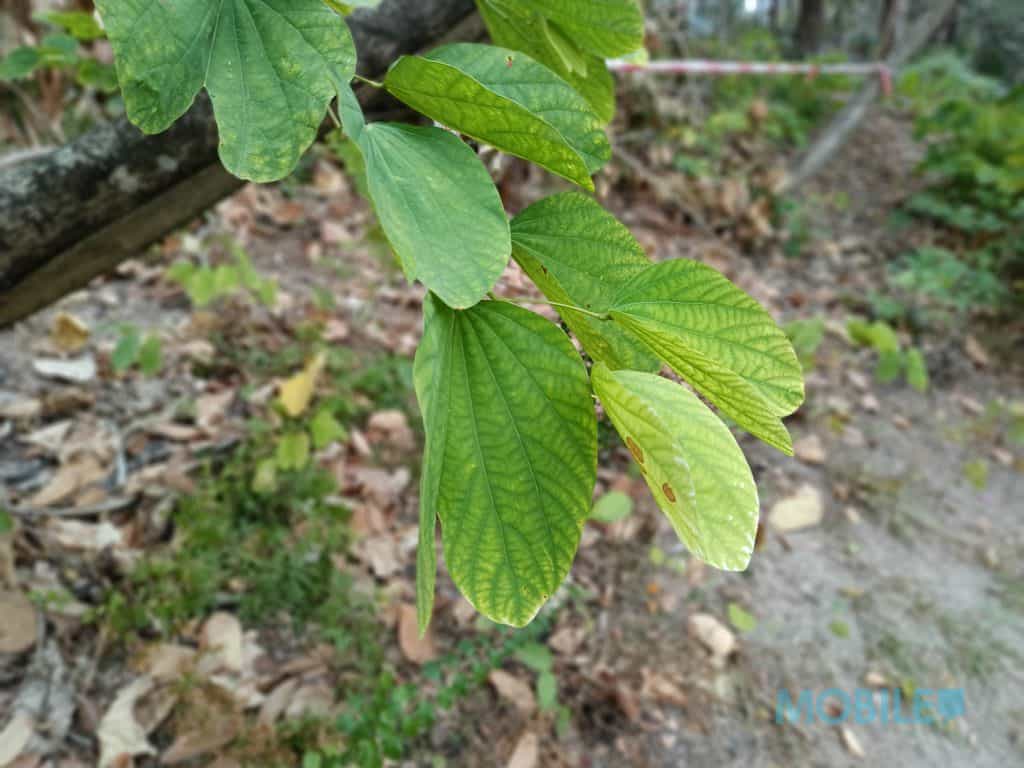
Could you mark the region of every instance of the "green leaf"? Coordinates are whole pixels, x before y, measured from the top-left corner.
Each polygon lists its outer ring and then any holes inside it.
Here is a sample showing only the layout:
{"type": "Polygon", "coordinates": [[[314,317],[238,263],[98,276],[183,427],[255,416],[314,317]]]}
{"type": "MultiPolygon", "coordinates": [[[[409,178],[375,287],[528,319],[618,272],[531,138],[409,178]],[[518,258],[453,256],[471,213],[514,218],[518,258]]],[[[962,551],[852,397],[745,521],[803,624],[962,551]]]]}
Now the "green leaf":
{"type": "MultiPolygon", "coordinates": [[[[581,193],[569,192],[545,198],[522,211],[512,222],[513,256],[547,298],[554,302],[576,306],[599,314],[607,312],[618,292],[632,279],[651,265],[643,249],[626,227],[590,197],[581,193]]],[[[559,313],[593,359],[604,362],[610,367],[654,371],[660,367],[660,361],[630,333],[614,323],[559,306],[559,313]]]]}
{"type": "Polygon", "coordinates": [[[310,449],[310,443],[308,435],[303,431],[296,431],[281,436],[278,441],[275,458],[278,468],[282,470],[302,470],[309,461],[310,449]]]}
{"type": "Polygon", "coordinates": [[[633,512],[633,501],[629,495],[619,491],[611,491],[601,496],[595,503],[591,512],[590,518],[601,523],[613,523],[628,517],[633,512]]]}
{"type": "Polygon", "coordinates": [[[880,352],[875,373],[876,380],[881,383],[890,383],[895,381],[904,371],[906,360],[904,354],[899,351],[885,350],[880,352]]]}
{"type": "Polygon", "coordinates": [[[341,15],[347,15],[359,8],[373,8],[380,4],[380,0],[345,0],[343,3],[342,0],[324,0],[325,3],[341,15]]]}
{"type": "Polygon", "coordinates": [[[318,450],[322,449],[334,442],[344,439],[347,434],[345,429],[334,417],[329,410],[321,409],[309,424],[314,447],[318,450]]]}
{"type": "Polygon", "coordinates": [[[6,57],[0,60],[0,81],[10,81],[25,78],[43,63],[43,57],[36,48],[28,46],[20,46],[11,51],[6,57]]]}
{"type": "Polygon", "coordinates": [[[917,391],[923,393],[927,391],[929,387],[929,376],[926,363],[923,355],[919,349],[915,347],[908,350],[906,357],[906,375],[908,384],[917,391]]]}
{"type": "Polygon", "coordinates": [[[277,457],[262,460],[257,466],[253,476],[252,485],[254,492],[262,494],[270,494],[277,490],[277,457]]]}
{"type": "Polygon", "coordinates": [[[40,14],[40,18],[62,28],[79,41],[89,41],[104,37],[104,32],[91,13],[80,11],[51,11],[40,14]]]}
{"type": "Polygon", "coordinates": [[[737,604],[730,602],[727,607],[727,612],[730,623],[740,632],[749,632],[755,629],[757,625],[757,619],[750,613],[737,604]]]}
{"type": "Polygon", "coordinates": [[[538,675],[536,687],[537,699],[539,707],[542,711],[550,711],[556,707],[558,702],[557,680],[551,671],[543,671],[538,675]]]}
{"type": "Polygon", "coordinates": [[[120,374],[131,368],[138,359],[141,343],[141,339],[138,330],[132,326],[124,330],[120,336],[111,355],[111,364],[114,372],[120,374]]]}
{"type": "Polygon", "coordinates": [[[337,82],[348,82],[355,70],[355,47],[345,22],[320,0],[178,0],[169,3],[146,0],[97,0],[98,7],[115,52],[118,74],[129,118],[147,134],[165,130],[190,107],[197,93],[204,85],[211,96],[220,133],[220,156],[226,168],[236,176],[255,181],[271,181],[287,176],[315,137],[337,82]]]}
{"type": "Polygon", "coordinates": [[[848,624],[844,621],[836,619],[829,623],[829,630],[837,637],[844,639],[850,638],[850,629],[848,624]]]}
{"type": "Polygon", "coordinates": [[[567,36],[582,48],[590,53],[603,58],[622,56],[644,47],[644,21],[643,14],[636,0],[518,0],[519,4],[540,14],[563,30],[567,36]]]}
{"type": "Polygon", "coordinates": [[[596,422],[584,365],[567,337],[559,328],[534,313],[504,302],[486,301],[467,311],[453,311],[431,295],[426,310],[424,341],[417,355],[415,378],[427,435],[422,495],[421,534],[425,539],[435,513],[440,517],[446,561],[454,582],[476,609],[494,621],[519,626],[527,624],[562,582],[571,566],[589,510],[596,471],[596,422]]]}
{"type": "Polygon", "coordinates": [[[651,266],[624,287],[608,314],[642,340],[678,373],[734,421],[767,443],[789,454],[792,450],[791,440],[780,418],[793,412],[803,402],[804,390],[801,366],[787,336],[756,301],[710,267],[688,260],[675,260],[651,266]]]}
{"type": "Polygon", "coordinates": [[[713,566],[727,570],[745,570],[753,552],[759,509],[757,490],[748,464],[730,431],[692,392],[656,375],[630,371],[611,371],[600,362],[592,370],[592,382],[606,413],[629,448],[662,511],[666,514],[680,539],[694,555],[713,566]]]}
{"type": "Polygon", "coordinates": [[[373,123],[361,131],[359,142],[365,159],[369,191],[380,222],[407,275],[421,281],[451,307],[468,308],[481,300],[497,281],[506,265],[511,251],[509,225],[499,195],[487,171],[474,152],[455,136],[439,128],[373,123]]]}
{"type": "Polygon", "coordinates": [[[571,40],[553,30],[543,17],[507,0],[477,0],[477,6],[495,44],[502,47],[523,52],[559,75],[584,97],[604,124],[610,123],[615,113],[615,83],[602,58],[581,51],[571,40]],[[556,41],[555,34],[561,39],[556,41]]]}
{"type": "Polygon", "coordinates": [[[531,669],[539,673],[550,672],[553,666],[553,658],[551,652],[548,647],[539,643],[528,643],[517,650],[515,656],[522,663],[531,669]]]}
{"type": "Polygon", "coordinates": [[[611,151],[600,120],[586,101],[571,86],[548,69],[522,53],[487,45],[456,43],[439,48],[424,56],[406,56],[399,59],[389,71],[384,82],[389,92],[432,119],[508,153],[524,158],[593,191],[591,176],[610,159],[611,151]]]}
{"type": "Polygon", "coordinates": [[[138,349],[138,362],[140,370],[144,375],[151,376],[157,374],[162,367],[163,362],[162,351],[162,342],[159,336],[155,335],[149,335],[138,349]]]}

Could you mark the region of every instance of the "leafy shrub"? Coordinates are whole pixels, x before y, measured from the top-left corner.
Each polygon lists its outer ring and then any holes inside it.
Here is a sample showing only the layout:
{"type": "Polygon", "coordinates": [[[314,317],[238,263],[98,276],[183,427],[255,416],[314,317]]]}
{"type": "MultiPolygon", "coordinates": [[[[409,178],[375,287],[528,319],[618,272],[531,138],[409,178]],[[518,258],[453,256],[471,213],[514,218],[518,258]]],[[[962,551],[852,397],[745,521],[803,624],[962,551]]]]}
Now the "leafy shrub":
{"type": "Polygon", "coordinates": [[[911,257],[912,280],[925,283],[925,289],[943,291],[942,283],[958,286],[961,306],[969,300],[1005,306],[1020,298],[1020,281],[1024,276],[1024,135],[1024,87],[1008,90],[996,81],[977,74],[951,53],[942,53],[921,61],[902,78],[901,90],[919,110],[915,135],[928,146],[919,168],[928,185],[908,201],[905,208],[912,214],[938,223],[959,236],[954,248],[964,267],[954,270],[947,258],[950,250],[926,249],[911,257]],[[913,263],[942,268],[933,279],[922,281],[913,263]],[[1002,280],[1002,290],[992,285],[992,274],[1002,280]]]}
{"type": "Polygon", "coordinates": [[[17,47],[0,60],[0,82],[20,80],[28,77],[37,70],[50,69],[70,72],[79,85],[108,93],[117,92],[117,81],[113,66],[98,61],[84,45],[104,36],[103,31],[90,13],[69,11],[65,12],[49,12],[38,15],[39,19],[62,30],[44,35],[37,45],[25,45],[17,47]]]}

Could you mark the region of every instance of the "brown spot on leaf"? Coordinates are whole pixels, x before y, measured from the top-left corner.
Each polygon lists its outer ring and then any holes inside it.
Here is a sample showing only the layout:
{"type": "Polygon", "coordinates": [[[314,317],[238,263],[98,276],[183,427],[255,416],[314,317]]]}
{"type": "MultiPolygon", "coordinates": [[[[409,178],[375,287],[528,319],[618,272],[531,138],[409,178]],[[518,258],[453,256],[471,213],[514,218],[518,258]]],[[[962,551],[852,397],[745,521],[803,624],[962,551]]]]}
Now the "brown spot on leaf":
{"type": "Polygon", "coordinates": [[[627,445],[632,455],[639,464],[644,464],[644,454],[642,448],[636,443],[632,437],[627,437],[626,440],[627,445]]]}
{"type": "Polygon", "coordinates": [[[673,489],[667,482],[662,485],[662,491],[669,501],[673,503],[677,501],[673,489]]]}

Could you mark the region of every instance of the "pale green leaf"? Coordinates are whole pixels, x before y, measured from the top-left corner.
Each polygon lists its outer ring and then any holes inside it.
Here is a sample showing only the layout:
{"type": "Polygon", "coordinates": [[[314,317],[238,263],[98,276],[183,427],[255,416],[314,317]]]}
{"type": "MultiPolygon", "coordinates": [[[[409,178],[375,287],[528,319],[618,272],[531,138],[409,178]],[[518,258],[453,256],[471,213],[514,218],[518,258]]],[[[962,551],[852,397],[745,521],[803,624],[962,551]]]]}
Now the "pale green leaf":
{"type": "Polygon", "coordinates": [[[369,192],[382,227],[408,276],[418,279],[451,307],[464,308],[478,303],[494,285],[507,264],[511,249],[509,225],[499,194],[483,164],[469,146],[455,136],[439,128],[374,122],[361,131],[359,143],[365,159],[369,192]]]}
{"type": "Polygon", "coordinates": [[[906,357],[906,375],[908,384],[916,390],[923,393],[927,391],[929,386],[929,376],[926,362],[923,355],[919,349],[915,347],[908,350],[906,357]]]}
{"type": "Polygon", "coordinates": [[[633,501],[630,496],[620,491],[611,491],[601,496],[595,503],[591,513],[591,519],[603,523],[610,524],[626,518],[633,513],[633,501]]]}
{"type": "Polygon", "coordinates": [[[439,48],[424,56],[401,57],[389,71],[384,82],[389,92],[432,119],[508,153],[524,158],[588,189],[594,189],[590,176],[608,161],[612,152],[600,120],[586,101],[567,83],[551,71],[522,53],[487,45],[456,43],[439,48]]]}
{"type": "Polygon", "coordinates": [[[558,702],[557,681],[554,674],[548,670],[542,672],[538,675],[536,687],[537,702],[541,711],[549,711],[554,709],[558,702]]]}
{"type": "Polygon", "coordinates": [[[162,342],[159,336],[155,335],[149,335],[139,348],[138,355],[138,362],[140,370],[144,375],[151,376],[156,375],[163,366],[162,342]]]}
{"type": "Polygon", "coordinates": [[[417,356],[416,383],[426,427],[427,445],[423,484],[423,503],[434,508],[423,513],[421,531],[429,530],[433,512],[440,517],[446,564],[457,586],[478,611],[495,621],[520,627],[528,623],[565,578],[572,563],[587,516],[596,473],[596,422],[585,370],[569,339],[559,328],[534,313],[504,302],[487,301],[467,311],[454,311],[430,295],[423,343],[417,356]]]}
{"type": "MultiPolygon", "coordinates": [[[[549,300],[582,308],[598,314],[606,312],[622,287],[651,264],[643,249],[625,226],[586,194],[569,192],[545,198],[522,211],[512,222],[513,256],[549,300]]],[[[604,362],[613,369],[624,368],[654,371],[660,366],[660,361],[632,335],[614,323],[563,307],[557,307],[559,313],[593,359],[604,362]]]]}
{"type": "Polygon", "coordinates": [[[348,15],[360,8],[373,8],[379,5],[381,0],[324,0],[324,2],[338,13],[342,15],[348,15]]]}
{"type": "Polygon", "coordinates": [[[303,431],[295,431],[283,435],[279,438],[276,449],[275,457],[278,468],[285,471],[290,470],[302,470],[309,461],[310,451],[310,441],[308,435],[303,431]]]}
{"type": "Polygon", "coordinates": [[[451,388],[455,347],[452,343],[456,314],[444,310],[440,318],[435,308],[445,306],[429,295],[423,304],[423,333],[414,361],[414,384],[423,420],[426,437],[422,461],[420,490],[419,529],[417,556],[417,605],[419,630],[424,633],[429,623],[433,608],[437,568],[435,535],[437,519],[438,495],[444,462],[444,446],[447,441],[448,420],[443,417],[452,396],[451,388]]]}
{"type": "Polygon", "coordinates": [[[727,607],[727,614],[730,622],[734,628],[741,632],[750,632],[756,629],[758,623],[756,617],[735,602],[730,602],[727,607]]]}
{"type": "Polygon", "coordinates": [[[111,364],[114,372],[120,374],[131,368],[137,361],[142,341],[137,328],[129,327],[124,329],[116,344],[111,356],[111,364]]]}
{"type": "Polygon", "coordinates": [[[632,280],[617,297],[608,314],[635,334],[686,380],[738,424],[771,445],[790,454],[792,442],[780,419],[797,409],[804,398],[803,372],[789,339],[760,304],[710,267],[688,260],[674,260],[652,266],[632,280]]]}
{"type": "Polygon", "coordinates": [[[516,659],[537,673],[550,672],[553,666],[553,658],[551,652],[547,646],[535,642],[524,645],[515,652],[516,659]]]}
{"type": "Polygon", "coordinates": [[[560,41],[553,39],[552,28],[541,15],[524,8],[513,0],[477,0],[477,6],[495,44],[502,47],[523,52],[559,75],[584,97],[604,124],[610,123],[615,113],[615,83],[603,60],[580,50],[577,45],[559,33],[560,41]]]}
{"type": "Polygon", "coordinates": [[[347,433],[344,428],[327,409],[321,409],[310,422],[310,433],[312,437],[314,447],[319,451],[334,442],[344,439],[347,433]]]}
{"type": "Polygon", "coordinates": [[[346,23],[321,0],[177,0],[173,2],[146,0],[97,0],[98,7],[115,52],[118,75],[129,119],[147,133],[162,132],[187,110],[204,85],[212,99],[220,136],[220,156],[227,170],[240,177],[256,181],[271,181],[287,176],[316,135],[337,82],[348,82],[355,69],[355,48],[346,23]]]}
{"type": "Polygon", "coordinates": [[[560,27],[571,40],[588,52],[604,58],[611,58],[628,54],[642,47],[644,40],[644,17],[637,0],[516,0],[521,6],[535,11],[560,27]]]}
{"type": "Polygon", "coordinates": [[[758,494],[750,469],[734,437],[717,416],[687,389],[656,375],[631,371],[611,371],[599,362],[592,371],[593,387],[613,424],[629,448],[651,490],[657,504],[667,516],[680,539],[694,555],[713,566],[727,570],[745,570],[753,551],[759,512],[758,494]]]}

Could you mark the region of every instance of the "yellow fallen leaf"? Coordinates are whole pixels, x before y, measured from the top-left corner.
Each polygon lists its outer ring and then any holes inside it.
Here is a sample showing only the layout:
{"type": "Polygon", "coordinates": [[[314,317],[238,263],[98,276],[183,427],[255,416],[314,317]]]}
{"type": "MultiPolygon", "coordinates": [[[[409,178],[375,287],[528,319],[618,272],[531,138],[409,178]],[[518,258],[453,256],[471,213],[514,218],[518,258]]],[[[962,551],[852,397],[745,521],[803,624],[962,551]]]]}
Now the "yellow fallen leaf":
{"type": "Polygon", "coordinates": [[[84,347],[90,336],[90,329],[80,319],[66,312],[60,312],[54,319],[51,331],[51,339],[57,348],[64,352],[73,353],[84,347]]]}
{"type": "Polygon", "coordinates": [[[325,355],[321,352],[309,361],[301,372],[281,384],[279,399],[287,414],[293,417],[301,416],[308,408],[313,396],[317,381],[326,361],[325,355]]]}

